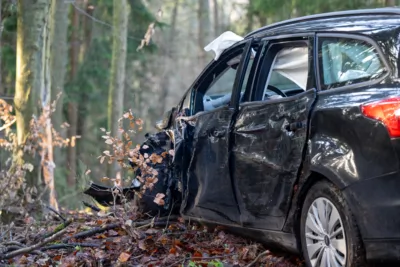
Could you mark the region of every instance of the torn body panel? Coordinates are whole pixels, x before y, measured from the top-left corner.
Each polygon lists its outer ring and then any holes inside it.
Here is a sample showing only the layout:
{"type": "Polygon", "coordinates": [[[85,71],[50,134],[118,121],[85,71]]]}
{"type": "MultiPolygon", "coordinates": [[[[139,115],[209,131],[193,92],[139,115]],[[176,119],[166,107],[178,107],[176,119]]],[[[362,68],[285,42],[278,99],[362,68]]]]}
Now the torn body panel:
{"type": "Polygon", "coordinates": [[[210,112],[201,113],[193,118],[192,124],[194,124],[192,138],[187,141],[190,147],[190,161],[187,170],[187,187],[188,192],[185,192],[185,208],[182,210],[185,215],[217,221],[229,223],[239,223],[239,212],[233,189],[229,164],[229,158],[230,126],[233,114],[233,111],[227,107],[223,107],[210,112]]]}

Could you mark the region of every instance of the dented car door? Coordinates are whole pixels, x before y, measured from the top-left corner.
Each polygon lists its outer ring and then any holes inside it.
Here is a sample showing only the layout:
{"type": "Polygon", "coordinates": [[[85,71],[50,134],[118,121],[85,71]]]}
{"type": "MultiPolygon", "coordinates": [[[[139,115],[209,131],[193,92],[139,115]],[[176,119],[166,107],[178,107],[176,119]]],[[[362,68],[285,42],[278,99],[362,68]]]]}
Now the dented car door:
{"type": "Polygon", "coordinates": [[[307,42],[280,45],[270,44],[260,71],[267,75],[260,75],[259,84],[254,90],[262,91],[257,93],[259,101],[251,102],[240,105],[240,109],[235,122],[233,132],[234,143],[232,151],[234,168],[232,171],[241,213],[241,222],[243,226],[271,230],[282,230],[290,206],[294,188],[303,159],[303,154],[307,142],[309,118],[313,104],[316,98],[316,90],[306,86],[313,86],[306,80],[310,65],[308,61],[312,61],[307,56],[308,51],[307,42]],[[299,72],[304,69],[304,77],[299,77],[299,72]],[[276,77],[281,71],[286,77],[276,77]],[[296,87],[291,91],[286,90],[291,86],[296,87]],[[277,73],[272,73],[274,69],[278,69],[277,73]],[[291,93],[294,95],[286,95],[285,92],[291,93]],[[290,76],[292,69],[294,78],[290,76]],[[265,97],[269,94],[274,97],[265,97]],[[288,65],[290,69],[284,70],[288,65]]]}
{"type": "MultiPolygon", "coordinates": [[[[230,90],[231,97],[230,103],[214,109],[213,110],[196,112],[196,103],[201,106],[204,102],[203,97],[206,93],[208,89],[200,88],[194,91],[195,114],[187,120],[189,136],[187,140],[190,151],[190,160],[186,175],[186,179],[182,179],[188,184],[183,188],[185,188],[182,211],[184,215],[222,223],[239,223],[239,210],[233,187],[231,178],[230,157],[231,128],[233,117],[235,113],[235,105],[238,101],[245,71],[251,54],[251,39],[236,52],[237,48],[233,48],[226,52],[225,56],[218,60],[215,68],[218,69],[218,64],[225,64],[224,61],[230,61],[232,56],[235,58],[240,55],[240,63],[236,66],[237,70],[234,79],[234,83],[230,90]]],[[[212,71],[205,76],[211,76],[215,80],[215,76],[212,71]]],[[[209,78],[205,77],[206,84],[209,78]]]]}

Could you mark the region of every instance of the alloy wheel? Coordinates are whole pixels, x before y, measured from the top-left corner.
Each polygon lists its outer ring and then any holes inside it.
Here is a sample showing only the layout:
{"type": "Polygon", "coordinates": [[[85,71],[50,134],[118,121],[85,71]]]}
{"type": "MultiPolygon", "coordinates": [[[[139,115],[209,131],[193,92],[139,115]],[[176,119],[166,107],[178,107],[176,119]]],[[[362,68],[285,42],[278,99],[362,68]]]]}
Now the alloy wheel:
{"type": "Polygon", "coordinates": [[[347,248],[345,232],[341,218],[338,210],[332,202],[326,198],[320,197],[313,201],[308,211],[305,226],[305,236],[307,248],[307,251],[312,267],[345,267],[346,265],[347,248]]]}

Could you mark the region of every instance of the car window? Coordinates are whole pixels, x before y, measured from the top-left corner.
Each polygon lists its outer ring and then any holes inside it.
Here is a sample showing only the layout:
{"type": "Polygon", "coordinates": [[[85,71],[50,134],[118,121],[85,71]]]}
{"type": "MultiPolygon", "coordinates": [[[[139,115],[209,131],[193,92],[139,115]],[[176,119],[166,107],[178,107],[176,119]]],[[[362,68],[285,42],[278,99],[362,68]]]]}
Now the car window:
{"type": "MultiPolygon", "coordinates": [[[[205,89],[203,88],[199,88],[200,96],[202,91],[204,91],[202,102],[203,102],[203,109],[201,109],[196,111],[209,111],[228,104],[230,102],[238,67],[241,60],[242,55],[244,51],[242,49],[234,53],[230,57],[223,59],[219,59],[222,61],[217,63],[218,65],[213,73],[204,81],[202,86],[209,86],[205,89]]],[[[250,74],[251,67],[253,63],[256,52],[256,48],[252,48],[252,52],[248,63],[245,69],[245,77],[243,83],[241,87],[241,98],[243,97],[250,74]]]]}
{"type": "Polygon", "coordinates": [[[266,100],[283,97],[282,93],[288,96],[305,91],[307,87],[309,57],[308,56],[308,46],[302,47],[284,47],[278,51],[274,57],[270,70],[266,84],[264,88],[263,100],[266,100]]]}
{"type": "Polygon", "coordinates": [[[323,89],[328,89],[367,81],[378,78],[385,74],[386,72],[385,66],[374,46],[364,41],[345,38],[320,38],[320,51],[319,55],[321,74],[321,85],[323,89]]]}

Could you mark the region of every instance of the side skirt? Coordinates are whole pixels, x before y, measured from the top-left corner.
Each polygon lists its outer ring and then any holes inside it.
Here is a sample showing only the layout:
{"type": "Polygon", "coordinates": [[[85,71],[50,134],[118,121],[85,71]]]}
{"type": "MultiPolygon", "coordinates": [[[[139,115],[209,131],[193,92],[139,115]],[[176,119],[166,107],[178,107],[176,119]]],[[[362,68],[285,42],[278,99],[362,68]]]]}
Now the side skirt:
{"type": "Polygon", "coordinates": [[[187,220],[195,221],[205,225],[212,226],[221,226],[226,227],[226,230],[230,232],[246,238],[250,238],[271,247],[282,250],[299,255],[300,254],[295,236],[293,233],[288,233],[280,231],[274,231],[262,229],[246,228],[236,224],[223,224],[207,220],[183,215],[182,217],[187,220]]]}

